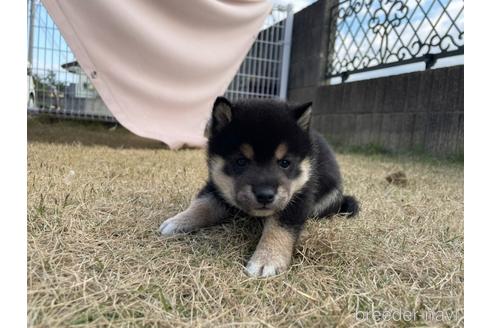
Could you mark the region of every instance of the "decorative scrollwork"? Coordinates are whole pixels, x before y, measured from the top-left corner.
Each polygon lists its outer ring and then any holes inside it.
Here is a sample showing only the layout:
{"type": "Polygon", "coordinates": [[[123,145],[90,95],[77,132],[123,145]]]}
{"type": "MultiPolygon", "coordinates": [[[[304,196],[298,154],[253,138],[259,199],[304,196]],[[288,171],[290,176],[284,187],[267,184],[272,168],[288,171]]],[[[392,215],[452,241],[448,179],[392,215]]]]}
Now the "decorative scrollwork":
{"type": "Polygon", "coordinates": [[[350,17],[355,14],[357,14],[367,5],[371,5],[373,1],[374,0],[351,0],[351,5],[347,7],[340,7],[337,15],[339,17],[337,18],[346,19],[350,17]]]}
{"type": "Polygon", "coordinates": [[[351,0],[338,2],[331,10],[332,30],[328,44],[328,50],[327,77],[342,76],[357,72],[407,63],[411,61],[426,60],[432,55],[432,59],[464,53],[463,0],[351,0]]]}

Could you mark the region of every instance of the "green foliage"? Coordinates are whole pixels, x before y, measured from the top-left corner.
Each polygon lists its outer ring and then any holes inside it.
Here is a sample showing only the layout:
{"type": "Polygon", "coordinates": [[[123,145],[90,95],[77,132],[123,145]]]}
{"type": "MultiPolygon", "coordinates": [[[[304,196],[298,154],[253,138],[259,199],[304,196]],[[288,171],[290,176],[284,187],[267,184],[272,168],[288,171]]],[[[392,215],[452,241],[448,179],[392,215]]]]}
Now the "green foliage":
{"type": "Polygon", "coordinates": [[[49,70],[47,74],[44,76],[37,74],[32,75],[36,97],[36,102],[40,108],[44,108],[49,107],[58,102],[56,100],[64,95],[66,86],[68,86],[63,82],[57,80],[55,71],[49,70]]]}
{"type": "Polygon", "coordinates": [[[459,164],[463,165],[464,161],[464,153],[459,154],[440,156],[434,155],[423,149],[399,150],[391,150],[378,144],[358,145],[347,145],[335,144],[334,148],[337,153],[348,154],[357,154],[379,158],[386,157],[396,159],[400,158],[401,159],[407,158],[408,160],[420,162],[426,162],[430,164],[459,164]]]}
{"type": "Polygon", "coordinates": [[[65,83],[57,80],[55,71],[49,70],[46,76],[41,76],[38,74],[33,74],[34,86],[36,92],[43,92],[55,90],[61,93],[64,93],[66,87],[65,83]]]}

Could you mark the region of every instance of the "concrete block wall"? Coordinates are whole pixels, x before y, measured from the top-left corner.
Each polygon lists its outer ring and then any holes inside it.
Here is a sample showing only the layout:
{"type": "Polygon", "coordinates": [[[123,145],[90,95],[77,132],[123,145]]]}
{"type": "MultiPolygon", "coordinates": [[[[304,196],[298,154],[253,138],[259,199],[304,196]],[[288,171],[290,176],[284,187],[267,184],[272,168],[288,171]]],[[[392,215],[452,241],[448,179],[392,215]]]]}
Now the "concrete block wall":
{"type": "Polygon", "coordinates": [[[464,66],[455,66],[431,70],[328,86],[318,86],[314,98],[313,117],[313,126],[328,137],[334,143],[354,146],[377,145],[390,150],[421,150],[438,155],[455,155],[463,153],[463,122],[464,118],[463,93],[464,66]]]}

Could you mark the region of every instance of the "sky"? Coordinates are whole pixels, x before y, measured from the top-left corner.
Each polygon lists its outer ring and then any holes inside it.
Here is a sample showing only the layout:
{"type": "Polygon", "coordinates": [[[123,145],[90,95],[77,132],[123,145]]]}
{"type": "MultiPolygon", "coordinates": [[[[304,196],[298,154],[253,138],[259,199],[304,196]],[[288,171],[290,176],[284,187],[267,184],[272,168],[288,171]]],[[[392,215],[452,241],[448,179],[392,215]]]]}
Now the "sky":
{"type": "MultiPolygon", "coordinates": [[[[33,54],[33,59],[32,66],[34,74],[44,75],[50,70],[55,72],[59,81],[76,82],[77,76],[68,72],[61,68],[61,65],[75,60],[74,56],[58,29],[42,5],[37,0],[34,31],[33,54]]],[[[29,7],[28,14],[29,16],[29,7]]]]}

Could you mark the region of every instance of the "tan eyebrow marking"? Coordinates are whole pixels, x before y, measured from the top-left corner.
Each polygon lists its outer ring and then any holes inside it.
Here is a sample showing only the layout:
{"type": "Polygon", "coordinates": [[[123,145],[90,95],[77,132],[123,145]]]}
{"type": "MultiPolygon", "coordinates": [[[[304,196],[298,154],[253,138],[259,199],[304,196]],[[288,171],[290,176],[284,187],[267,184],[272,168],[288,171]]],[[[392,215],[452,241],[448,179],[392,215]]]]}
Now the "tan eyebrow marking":
{"type": "Polygon", "coordinates": [[[245,157],[251,160],[253,159],[254,155],[254,151],[251,145],[245,143],[240,146],[240,150],[245,157]]]}
{"type": "Polygon", "coordinates": [[[275,151],[275,157],[278,159],[282,159],[287,153],[287,149],[288,151],[287,145],[285,143],[281,143],[277,148],[275,151]]]}

